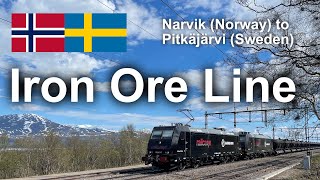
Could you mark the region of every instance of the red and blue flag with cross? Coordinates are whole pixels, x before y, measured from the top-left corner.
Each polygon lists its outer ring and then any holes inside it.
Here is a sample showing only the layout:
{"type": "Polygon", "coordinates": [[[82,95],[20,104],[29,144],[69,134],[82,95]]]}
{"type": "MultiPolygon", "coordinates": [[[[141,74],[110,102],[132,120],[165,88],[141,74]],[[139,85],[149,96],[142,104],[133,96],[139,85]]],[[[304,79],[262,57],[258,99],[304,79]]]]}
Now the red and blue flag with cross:
{"type": "Polygon", "coordinates": [[[83,13],[85,14],[77,13],[61,14],[37,13],[14,13],[12,16],[12,52],[124,52],[127,48],[127,35],[126,14],[99,14],[83,13]]]}

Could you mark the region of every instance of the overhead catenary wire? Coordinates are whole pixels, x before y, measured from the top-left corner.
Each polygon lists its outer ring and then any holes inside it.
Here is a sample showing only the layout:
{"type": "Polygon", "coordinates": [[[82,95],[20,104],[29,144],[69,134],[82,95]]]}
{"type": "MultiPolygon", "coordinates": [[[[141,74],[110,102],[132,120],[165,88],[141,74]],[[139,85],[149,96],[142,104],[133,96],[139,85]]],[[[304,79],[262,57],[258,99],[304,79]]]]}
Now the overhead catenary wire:
{"type": "MultiPolygon", "coordinates": [[[[232,111],[222,112],[218,112],[210,113],[206,112],[205,114],[205,118],[209,117],[207,116],[211,116],[218,115],[220,120],[221,118],[222,120],[222,115],[225,114],[234,114],[234,115],[242,113],[249,113],[249,115],[250,117],[252,112],[264,112],[266,113],[268,111],[279,111],[292,110],[301,109],[305,109],[308,107],[294,107],[292,108],[272,108],[264,109],[248,110],[243,110],[235,111],[237,110],[232,111]]],[[[236,124],[241,123],[247,123],[262,122],[260,121],[254,121],[250,120],[251,117],[249,119],[249,122],[238,122],[234,121],[234,127],[236,127],[236,124]]],[[[265,116],[266,121],[261,121],[266,124],[265,125],[267,128],[268,121],[267,123],[267,119],[265,116]]],[[[275,120],[271,121],[274,122],[278,122],[276,121],[283,122],[285,121],[275,120]]],[[[266,116],[268,115],[266,114],[265,114],[266,116]]]]}
{"type": "Polygon", "coordinates": [[[0,17],[0,20],[9,24],[11,24],[11,21],[5,19],[0,17]]]}

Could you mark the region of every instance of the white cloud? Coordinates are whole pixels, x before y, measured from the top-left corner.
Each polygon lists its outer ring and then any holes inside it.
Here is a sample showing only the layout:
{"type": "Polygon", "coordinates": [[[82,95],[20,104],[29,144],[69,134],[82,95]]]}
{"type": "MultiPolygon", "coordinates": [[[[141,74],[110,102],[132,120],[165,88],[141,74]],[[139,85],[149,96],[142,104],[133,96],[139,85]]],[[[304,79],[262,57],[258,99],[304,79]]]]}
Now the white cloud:
{"type": "Polygon", "coordinates": [[[162,25],[162,21],[158,14],[157,15],[157,10],[153,8],[148,8],[142,5],[145,3],[142,3],[138,4],[131,0],[125,0],[123,1],[117,1],[117,8],[116,12],[127,13],[128,23],[127,22],[128,28],[128,33],[133,39],[133,43],[130,44],[136,44],[136,40],[152,39],[156,39],[152,35],[154,35],[158,39],[160,39],[161,35],[162,25]],[[153,34],[151,35],[149,33],[153,34]]]}
{"type": "Polygon", "coordinates": [[[280,3],[279,0],[271,0],[267,1],[261,0],[233,0],[229,1],[219,0],[198,0],[188,1],[181,3],[181,1],[173,0],[175,1],[171,1],[175,9],[178,13],[184,17],[193,16],[199,16],[208,18],[215,18],[217,14],[222,15],[227,19],[248,21],[253,19],[259,16],[259,15],[245,6],[247,5],[254,8],[254,9],[263,10],[262,6],[263,7],[267,8],[278,5],[280,3]],[[241,2],[241,4],[238,3],[241,2]]]}
{"type": "Polygon", "coordinates": [[[25,103],[23,104],[18,105],[14,105],[11,107],[15,110],[26,111],[46,111],[51,109],[48,107],[37,105],[35,104],[25,103]]]}
{"type": "MultiPolygon", "coordinates": [[[[226,1],[220,0],[192,0],[194,1],[189,1],[183,2],[183,4],[182,5],[180,1],[172,1],[175,5],[175,10],[177,10],[180,14],[184,16],[188,16],[192,15],[201,16],[209,18],[214,18],[213,16],[218,14],[222,14],[223,15],[228,19],[243,20],[247,20],[254,17],[255,13],[240,5],[237,1],[237,0],[226,1]]],[[[248,1],[249,4],[252,1],[248,1]]]]}
{"type": "MultiPolygon", "coordinates": [[[[226,65],[221,62],[217,62],[215,67],[213,67],[213,84],[215,92],[219,92],[221,94],[214,94],[217,95],[229,95],[232,100],[233,68],[230,66],[226,65]]],[[[198,97],[194,97],[188,100],[185,104],[186,107],[192,109],[200,110],[202,111],[210,109],[221,110],[226,110],[234,108],[232,103],[205,103],[204,95],[198,97]]],[[[205,81],[205,70],[199,70],[191,69],[184,72],[177,72],[176,75],[182,78],[186,81],[188,85],[196,88],[202,93],[204,93],[205,81]]]]}
{"type": "MultiPolygon", "coordinates": [[[[0,47],[0,52],[1,54],[5,52],[6,53],[10,52],[11,50],[11,24],[6,23],[2,21],[0,23],[1,32],[0,30],[0,39],[1,37],[0,45],[1,49],[0,47]]],[[[5,11],[4,11],[0,9],[0,13],[2,14],[6,14],[5,11]]]]}
{"type": "Polygon", "coordinates": [[[11,99],[9,97],[0,95],[0,98],[9,99],[11,99]]]}
{"type": "Polygon", "coordinates": [[[202,111],[206,109],[208,109],[208,108],[204,102],[204,98],[202,97],[194,97],[196,98],[191,98],[191,99],[187,101],[185,105],[186,105],[187,109],[193,109],[202,111]]]}
{"type": "Polygon", "coordinates": [[[130,80],[123,80],[119,82],[119,85],[120,89],[126,92],[129,92],[134,90],[136,86],[135,82],[130,80]]]}
{"type": "Polygon", "coordinates": [[[31,74],[39,76],[57,76],[66,78],[80,76],[84,75],[86,76],[90,76],[93,70],[97,70],[108,69],[117,65],[114,62],[109,60],[98,60],[85,54],[81,53],[41,53],[37,54],[33,53],[32,54],[18,53],[13,53],[9,55],[5,55],[1,58],[0,62],[9,66],[8,61],[12,58],[17,59],[18,63],[17,63],[21,71],[31,74]]]}
{"type": "Polygon", "coordinates": [[[95,89],[95,91],[104,92],[110,92],[111,88],[110,90],[110,82],[96,82],[94,83],[95,89]]]}
{"type": "Polygon", "coordinates": [[[227,127],[225,126],[220,126],[218,127],[217,128],[227,129],[227,127]]]}
{"type": "MultiPolygon", "coordinates": [[[[223,95],[227,95],[233,93],[231,92],[232,88],[232,84],[233,70],[231,66],[226,65],[221,62],[217,62],[215,67],[213,69],[213,79],[214,83],[213,83],[215,91],[218,92],[223,92],[223,95]]],[[[176,75],[182,78],[186,81],[189,86],[191,86],[195,87],[202,92],[204,92],[205,76],[205,70],[191,69],[184,72],[177,72],[176,75]]]]}
{"type": "MultiPolygon", "coordinates": [[[[124,80],[119,82],[119,86],[120,90],[127,92],[133,91],[135,87],[135,82],[128,80],[124,80]]],[[[96,82],[94,83],[95,87],[95,91],[104,92],[110,92],[111,90],[111,83],[109,82],[96,82]]]]}
{"type": "MultiPolygon", "coordinates": [[[[234,104],[232,103],[206,103],[204,97],[194,97],[190,99],[185,103],[186,108],[189,109],[197,110],[202,111],[208,111],[208,110],[212,112],[220,112],[233,111],[234,109],[234,104]]],[[[247,107],[249,105],[245,103],[237,103],[236,106],[237,110],[241,110],[247,107]]]]}
{"type": "Polygon", "coordinates": [[[185,80],[189,86],[192,86],[198,88],[198,89],[203,91],[204,89],[204,72],[200,70],[191,69],[185,72],[180,72],[176,73],[176,76],[178,76],[185,80]]]}
{"type": "Polygon", "coordinates": [[[85,111],[51,111],[46,114],[76,118],[90,120],[97,120],[108,123],[115,122],[116,119],[118,123],[124,124],[128,124],[133,123],[138,126],[141,125],[155,126],[160,125],[169,125],[172,123],[184,122],[185,123],[189,120],[184,117],[172,116],[156,116],[141,114],[130,113],[110,114],[98,114],[85,111]]]}
{"type": "MultiPolygon", "coordinates": [[[[211,18],[208,16],[219,14],[223,9],[223,1],[217,0],[200,0],[184,1],[174,0],[172,1],[167,1],[169,2],[168,4],[176,10],[179,14],[181,16],[184,18],[186,18],[191,15],[194,16],[199,17],[206,17],[211,18]]],[[[173,14],[175,13],[173,12],[172,12],[173,14]]]]}
{"type": "Polygon", "coordinates": [[[255,13],[247,8],[239,4],[236,0],[232,0],[232,1],[225,6],[224,5],[223,14],[228,18],[226,19],[243,20],[248,20],[248,21],[253,19],[256,17],[256,13],[255,13]]]}
{"type": "Polygon", "coordinates": [[[235,132],[244,132],[245,130],[241,128],[233,128],[228,131],[235,132]]]}

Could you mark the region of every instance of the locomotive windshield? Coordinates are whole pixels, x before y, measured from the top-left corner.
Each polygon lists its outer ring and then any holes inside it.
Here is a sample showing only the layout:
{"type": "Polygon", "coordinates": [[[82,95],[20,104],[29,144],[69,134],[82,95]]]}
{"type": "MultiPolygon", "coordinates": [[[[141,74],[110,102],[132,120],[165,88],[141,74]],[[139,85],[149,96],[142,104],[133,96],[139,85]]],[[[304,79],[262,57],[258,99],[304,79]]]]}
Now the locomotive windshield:
{"type": "Polygon", "coordinates": [[[240,142],[245,142],[246,140],[246,136],[240,136],[240,142]]]}
{"type": "Polygon", "coordinates": [[[167,139],[172,137],[173,131],[174,130],[155,130],[152,132],[151,139],[167,139]]]}

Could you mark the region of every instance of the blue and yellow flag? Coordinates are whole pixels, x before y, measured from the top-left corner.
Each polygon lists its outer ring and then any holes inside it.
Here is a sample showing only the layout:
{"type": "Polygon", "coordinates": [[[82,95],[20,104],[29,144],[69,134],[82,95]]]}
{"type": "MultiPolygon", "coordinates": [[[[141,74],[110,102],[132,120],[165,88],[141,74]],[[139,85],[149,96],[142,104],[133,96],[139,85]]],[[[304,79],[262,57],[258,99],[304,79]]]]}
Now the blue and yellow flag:
{"type": "Polygon", "coordinates": [[[14,13],[12,16],[12,52],[124,52],[127,48],[127,35],[126,14],[91,14],[87,13],[83,14],[41,13],[14,13]]]}
{"type": "Polygon", "coordinates": [[[87,13],[83,14],[65,14],[65,51],[68,52],[121,52],[126,51],[127,47],[127,31],[126,14],[94,14],[87,13]]]}

